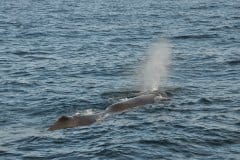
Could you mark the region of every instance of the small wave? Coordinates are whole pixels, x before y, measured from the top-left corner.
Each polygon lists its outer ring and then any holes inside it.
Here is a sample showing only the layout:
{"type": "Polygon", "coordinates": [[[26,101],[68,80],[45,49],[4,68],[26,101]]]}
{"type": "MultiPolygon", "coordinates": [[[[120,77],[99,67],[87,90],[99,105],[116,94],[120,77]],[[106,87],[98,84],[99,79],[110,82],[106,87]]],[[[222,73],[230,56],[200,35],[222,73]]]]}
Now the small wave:
{"type": "Polygon", "coordinates": [[[49,34],[42,32],[31,32],[27,33],[23,33],[16,36],[16,38],[24,38],[29,37],[30,38],[35,37],[36,38],[41,37],[45,37],[49,36],[49,34]]]}
{"type": "Polygon", "coordinates": [[[222,146],[227,145],[238,144],[240,141],[237,139],[208,139],[207,141],[206,139],[206,144],[207,144],[211,146],[222,146]]]}
{"type": "Polygon", "coordinates": [[[212,104],[212,101],[210,99],[206,98],[200,98],[198,101],[199,103],[204,104],[212,104]]]}
{"type": "Polygon", "coordinates": [[[192,101],[185,101],[187,102],[182,102],[181,105],[194,105],[196,103],[192,101]]]}
{"type": "Polygon", "coordinates": [[[37,56],[24,56],[24,58],[27,58],[33,60],[57,60],[54,58],[47,57],[37,56]]]}
{"type": "Polygon", "coordinates": [[[50,53],[49,52],[39,51],[35,52],[37,51],[28,51],[16,50],[18,51],[13,51],[9,53],[16,55],[21,56],[34,55],[32,54],[37,55],[49,55],[50,53]]]}
{"type": "Polygon", "coordinates": [[[22,56],[30,54],[29,52],[25,51],[15,51],[10,53],[20,56],[22,56]]]}
{"type": "MultiPolygon", "coordinates": [[[[22,137],[22,138],[11,141],[4,144],[6,146],[11,146],[13,144],[36,144],[40,142],[49,143],[54,143],[56,144],[65,143],[67,140],[61,137],[59,137],[55,135],[54,136],[48,135],[27,135],[27,133],[25,134],[28,136],[22,137]]],[[[28,149],[26,150],[30,149],[28,147],[30,146],[26,146],[26,148],[21,148],[23,149],[28,149]]]]}
{"type": "Polygon", "coordinates": [[[140,140],[138,141],[140,144],[144,144],[159,145],[163,145],[165,146],[170,145],[174,145],[172,146],[180,145],[175,143],[174,143],[169,140],[165,139],[162,139],[158,140],[140,140]]]}
{"type": "Polygon", "coordinates": [[[30,81],[20,80],[13,80],[11,81],[7,81],[2,83],[3,85],[8,86],[13,86],[22,87],[26,87],[39,86],[39,83],[34,81],[30,81]]]}
{"type": "Polygon", "coordinates": [[[13,93],[19,93],[23,94],[27,93],[24,89],[14,88],[3,88],[5,89],[0,89],[0,93],[7,93],[5,92],[10,93],[12,92],[13,93]]]}
{"type": "Polygon", "coordinates": [[[172,38],[177,39],[185,39],[183,40],[190,39],[200,39],[215,38],[219,36],[216,34],[208,35],[210,34],[205,34],[203,35],[189,35],[175,36],[172,38]]]}
{"type": "Polygon", "coordinates": [[[0,149],[0,156],[6,154],[8,152],[5,150],[0,149]]]}
{"type": "Polygon", "coordinates": [[[218,6],[212,5],[208,5],[210,6],[204,5],[199,5],[201,6],[192,7],[189,9],[198,10],[207,10],[210,9],[215,8],[218,6]]]}
{"type": "Polygon", "coordinates": [[[163,95],[165,95],[169,97],[169,96],[173,96],[174,93],[182,92],[184,89],[184,88],[176,86],[171,86],[173,87],[166,86],[168,87],[163,87],[159,89],[159,93],[163,95]]]}
{"type": "Polygon", "coordinates": [[[240,16],[235,16],[231,18],[238,20],[239,18],[240,20],[240,16]]]}
{"type": "MultiPolygon", "coordinates": [[[[7,160],[8,158],[8,157],[12,157],[14,157],[12,156],[17,157],[22,155],[19,153],[14,153],[7,151],[0,151],[0,156],[4,156],[7,160]]],[[[18,158],[13,158],[16,159],[18,158]]],[[[12,158],[9,158],[10,159],[12,158]]]]}
{"type": "Polygon", "coordinates": [[[235,125],[240,126],[240,122],[236,122],[238,123],[235,123],[235,125]]]}
{"type": "Polygon", "coordinates": [[[41,140],[42,138],[43,140],[43,137],[33,136],[27,136],[25,137],[24,137],[20,139],[14,140],[5,144],[6,146],[16,143],[26,143],[27,142],[28,143],[41,140]]]}
{"type": "Polygon", "coordinates": [[[25,77],[33,75],[30,73],[31,72],[20,70],[16,70],[18,71],[14,71],[12,74],[12,76],[20,77],[23,76],[25,77]]]}
{"type": "Polygon", "coordinates": [[[218,27],[214,26],[214,27],[209,28],[209,31],[218,31],[232,29],[233,27],[234,26],[230,26],[228,23],[227,25],[225,25],[218,27]]]}
{"type": "Polygon", "coordinates": [[[226,63],[232,66],[239,65],[240,65],[240,60],[233,60],[226,62],[226,63]]]}

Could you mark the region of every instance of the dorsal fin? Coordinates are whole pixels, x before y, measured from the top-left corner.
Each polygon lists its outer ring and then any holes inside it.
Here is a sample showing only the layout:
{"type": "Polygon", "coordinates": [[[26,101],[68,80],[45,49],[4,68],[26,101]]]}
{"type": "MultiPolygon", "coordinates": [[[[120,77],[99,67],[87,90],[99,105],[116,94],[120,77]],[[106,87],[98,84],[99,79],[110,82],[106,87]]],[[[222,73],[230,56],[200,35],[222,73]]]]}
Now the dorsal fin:
{"type": "Polygon", "coordinates": [[[65,116],[61,116],[58,121],[62,121],[63,122],[69,120],[69,117],[65,116]]]}

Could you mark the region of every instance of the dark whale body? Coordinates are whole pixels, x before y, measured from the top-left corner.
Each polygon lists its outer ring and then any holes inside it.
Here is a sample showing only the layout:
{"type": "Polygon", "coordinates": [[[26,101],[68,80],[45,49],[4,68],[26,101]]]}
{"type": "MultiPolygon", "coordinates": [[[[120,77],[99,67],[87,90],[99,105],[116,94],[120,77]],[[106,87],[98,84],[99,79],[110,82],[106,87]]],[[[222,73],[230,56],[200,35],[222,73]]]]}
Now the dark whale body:
{"type": "Polygon", "coordinates": [[[155,94],[150,94],[146,95],[143,95],[128,99],[128,100],[121,102],[116,103],[108,107],[107,106],[106,112],[108,113],[121,112],[127,109],[133,108],[139,106],[147,104],[151,104],[154,103],[154,100],[156,96],[155,94]]]}
{"type": "Polygon", "coordinates": [[[147,95],[136,96],[138,97],[131,98],[125,101],[116,103],[107,107],[105,111],[99,114],[91,115],[83,115],[67,116],[63,116],[58,119],[48,130],[50,131],[68,128],[73,128],[73,127],[90,125],[94,123],[99,119],[105,115],[112,114],[119,112],[122,112],[128,109],[147,104],[151,104],[155,102],[156,98],[158,98],[161,100],[167,99],[155,94],[145,94],[147,95]]]}

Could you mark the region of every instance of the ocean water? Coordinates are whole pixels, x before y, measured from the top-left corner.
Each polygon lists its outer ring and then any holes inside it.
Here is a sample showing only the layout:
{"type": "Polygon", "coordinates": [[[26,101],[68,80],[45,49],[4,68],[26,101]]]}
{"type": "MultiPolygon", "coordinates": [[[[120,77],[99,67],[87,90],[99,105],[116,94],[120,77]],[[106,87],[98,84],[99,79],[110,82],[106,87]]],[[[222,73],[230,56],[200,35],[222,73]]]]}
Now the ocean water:
{"type": "Polygon", "coordinates": [[[184,0],[175,1],[171,0],[130,0],[90,0],[58,0],[54,1],[18,0],[2,1],[0,3],[0,159],[54,159],[58,160],[69,159],[170,159],[205,159],[240,159],[240,27],[240,0],[223,1],[197,0],[192,1],[184,0]],[[46,130],[60,115],[72,115],[78,112],[98,112],[103,110],[109,105],[123,99],[136,96],[140,92],[141,77],[137,76],[146,58],[149,47],[161,38],[165,38],[171,43],[172,49],[171,60],[168,72],[168,78],[160,90],[168,95],[171,100],[140,107],[110,117],[91,126],[79,127],[51,132],[46,130]]]}

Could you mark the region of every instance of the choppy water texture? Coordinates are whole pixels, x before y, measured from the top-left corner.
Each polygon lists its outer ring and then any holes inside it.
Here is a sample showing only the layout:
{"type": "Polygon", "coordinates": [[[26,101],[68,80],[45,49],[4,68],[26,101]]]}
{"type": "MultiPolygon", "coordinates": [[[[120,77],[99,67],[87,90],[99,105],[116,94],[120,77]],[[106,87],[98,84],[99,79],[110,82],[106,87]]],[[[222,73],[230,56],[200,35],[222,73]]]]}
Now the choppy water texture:
{"type": "Polygon", "coordinates": [[[171,159],[239,159],[240,151],[240,51],[240,0],[223,1],[197,0],[193,1],[183,0],[174,1],[170,0],[127,0],[100,0],[62,1],[10,0],[0,2],[0,155],[0,159],[171,159]],[[161,37],[167,38],[172,44],[172,57],[169,77],[166,85],[162,90],[170,95],[170,101],[145,106],[120,114],[112,116],[103,121],[88,127],[80,127],[53,132],[45,131],[60,115],[88,111],[97,112],[102,110],[107,106],[124,98],[135,96],[138,92],[139,79],[137,73],[147,55],[147,50],[152,43],[161,37]]]}

